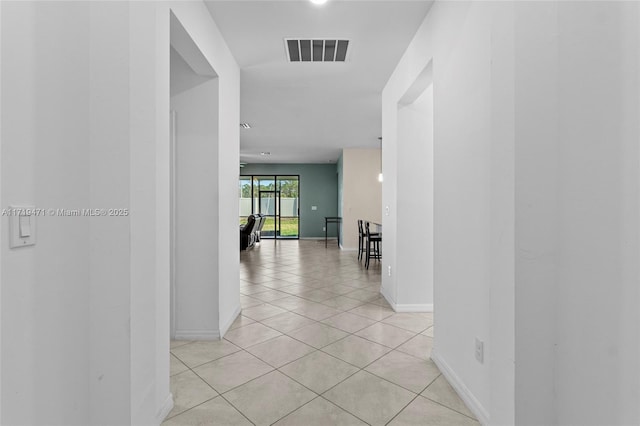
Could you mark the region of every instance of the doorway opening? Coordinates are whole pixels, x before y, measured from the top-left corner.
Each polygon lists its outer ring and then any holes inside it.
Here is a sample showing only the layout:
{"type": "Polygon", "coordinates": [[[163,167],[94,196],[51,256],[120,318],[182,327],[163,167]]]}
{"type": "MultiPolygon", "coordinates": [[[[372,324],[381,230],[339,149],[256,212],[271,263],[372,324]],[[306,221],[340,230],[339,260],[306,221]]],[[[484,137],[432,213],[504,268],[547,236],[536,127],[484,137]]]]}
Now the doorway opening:
{"type": "Polygon", "coordinates": [[[216,193],[219,173],[218,162],[219,107],[220,95],[218,75],[175,15],[171,12],[170,19],[169,87],[170,125],[170,224],[171,338],[177,340],[211,340],[218,337],[218,297],[217,276],[219,268],[218,261],[218,219],[214,212],[218,210],[218,197],[206,195],[216,193]]]}
{"type": "Polygon", "coordinates": [[[415,312],[433,312],[435,291],[434,200],[435,167],[434,158],[434,89],[432,73],[432,63],[429,62],[397,103],[397,123],[396,148],[397,164],[402,164],[396,172],[397,200],[396,255],[395,259],[396,281],[392,282],[391,295],[394,299],[397,309],[405,310],[410,309],[415,312]],[[412,231],[415,212],[420,212],[421,220],[421,231],[419,235],[412,231]]]}
{"type": "Polygon", "coordinates": [[[265,214],[266,219],[261,232],[261,238],[272,239],[299,239],[300,221],[299,207],[300,193],[300,175],[281,176],[277,175],[266,176],[262,175],[256,176],[240,176],[239,184],[240,208],[240,224],[246,223],[248,216],[252,214],[265,214]]]}

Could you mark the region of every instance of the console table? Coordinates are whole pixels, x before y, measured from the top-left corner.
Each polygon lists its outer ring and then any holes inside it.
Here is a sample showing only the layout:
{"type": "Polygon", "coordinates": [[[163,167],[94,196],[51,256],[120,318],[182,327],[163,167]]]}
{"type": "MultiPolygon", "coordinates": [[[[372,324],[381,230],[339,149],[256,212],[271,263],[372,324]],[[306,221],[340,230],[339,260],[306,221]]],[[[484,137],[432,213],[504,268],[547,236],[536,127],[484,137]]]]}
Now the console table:
{"type": "Polygon", "coordinates": [[[325,217],[325,247],[327,247],[328,225],[330,223],[336,223],[337,225],[337,238],[338,244],[339,246],[340,238],[340,225],[342,221],[342,217],[325,217]]]}

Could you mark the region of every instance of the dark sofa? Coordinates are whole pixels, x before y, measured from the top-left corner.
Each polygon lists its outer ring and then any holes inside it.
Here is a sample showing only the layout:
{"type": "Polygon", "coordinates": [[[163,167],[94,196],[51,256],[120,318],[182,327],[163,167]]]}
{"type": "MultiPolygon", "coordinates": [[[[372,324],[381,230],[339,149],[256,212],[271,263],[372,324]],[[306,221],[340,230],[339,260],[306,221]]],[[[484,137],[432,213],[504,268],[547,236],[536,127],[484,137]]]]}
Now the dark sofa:
{"type": "Polygon", "coordinates": [[[246,224],[240,227],[240,250],[246,250],[255,246],[256,243],[260,241],[260,232],[263,226],[267,216],[260,214],[257,214],[249,216],[246,224]]]}

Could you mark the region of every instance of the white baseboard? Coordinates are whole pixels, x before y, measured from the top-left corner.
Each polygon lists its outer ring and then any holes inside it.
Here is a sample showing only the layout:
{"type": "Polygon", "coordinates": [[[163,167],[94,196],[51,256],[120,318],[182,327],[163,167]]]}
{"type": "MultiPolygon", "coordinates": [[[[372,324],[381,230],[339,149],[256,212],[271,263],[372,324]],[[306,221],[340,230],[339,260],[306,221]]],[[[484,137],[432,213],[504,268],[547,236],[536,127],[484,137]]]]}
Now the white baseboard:
{"type": "Polygon", "coordinates": [[[433,304],[397,304],[393,307],[395,312],[408,313],[418,313],[433,312],[434,308],[433,309],[433,304]]]}
{"type": "Polygon", "coordinates": [[[176,330],[175,336],[174,340],[220,340],[220,330],[176,330]]]}
{"type": "Polygon", "coordinates": [[[470,410],[482,425],[489,425],[489,415],[486,410],[480,402],[464,384],[453,370],[444,359],[440,357],[436,347],[433,347],[431,354],[431,358],[440,370],[447,380],[470,410]]]}
{"type": "Polygon", "coordinates": [[[241,307],[237,306],[230,318],[228,319],[221,325],[219,333],[219,334],[222,338],[227,332],[233,323],[240,314],[241,312],[241,307]]]}
{"type": "Polygon", "coordinates": [[[174,402],[173,397],[171,393],[170,392],[167,398],[158,413],[156,417],[156,422],[154,423],[160,425],[166,418],[173,408],[174,406],[174,402]]]}
{"type": "Polygon", "coordinates": [[[397,304],[395,301],[384,287],[381,287],[380,292],[395,312],[406,313],[416,313],[433,312],[434,310],[433,304],[397,304]]]}

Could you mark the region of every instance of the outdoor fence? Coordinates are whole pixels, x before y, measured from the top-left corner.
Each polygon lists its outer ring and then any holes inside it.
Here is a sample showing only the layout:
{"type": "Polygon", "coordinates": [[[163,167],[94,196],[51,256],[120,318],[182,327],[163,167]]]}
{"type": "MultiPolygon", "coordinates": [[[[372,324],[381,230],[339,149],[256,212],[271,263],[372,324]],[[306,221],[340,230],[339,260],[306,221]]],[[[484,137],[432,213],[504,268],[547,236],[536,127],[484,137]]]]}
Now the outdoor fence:
{"type": "MultiPolygon", "coordinates": [[[[280,197],[280,216],[287,217],[298,217],[299,198],[290,198],[280,197]]],[[[254,198],[253,202],[256,207],[256,213],[260,212],[267,215],[276,215],[276,209],[277,199],[273,198],[263,198],[261,208],[258,210],[258,198],[254,198]]],[[[239,216],[244,217],[249,216],[252,212],[252,198],[240,198],[239,216]]]]}

